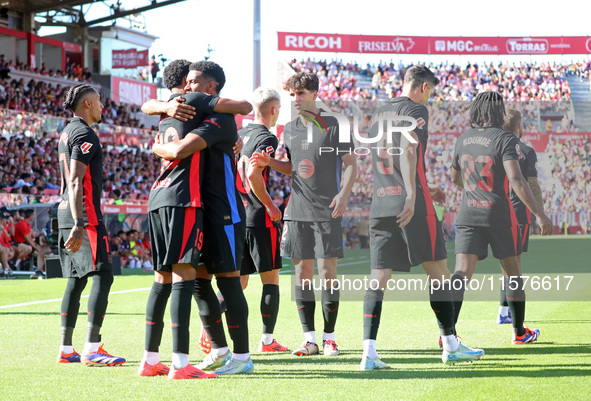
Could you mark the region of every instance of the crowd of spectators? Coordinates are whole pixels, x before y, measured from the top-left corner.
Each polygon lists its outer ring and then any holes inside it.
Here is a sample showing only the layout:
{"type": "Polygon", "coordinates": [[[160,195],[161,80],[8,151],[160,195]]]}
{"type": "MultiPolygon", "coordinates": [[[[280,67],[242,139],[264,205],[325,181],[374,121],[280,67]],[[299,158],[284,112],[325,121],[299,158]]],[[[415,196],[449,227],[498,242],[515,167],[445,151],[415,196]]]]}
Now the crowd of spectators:
{"type": "MultiPolygon", "coordinates": [[[[16,202],[9,203],[11,197],[18,196],[21,203],[50,203],[55,200],[61,186],[57,148],[59,139],[44,133],[40,138],[32,138],[21,136],[0,137],[0,191],[11,195],[7,197],[0,196],[0,203],[7,206],[16,202]]],[[[132,201],[147,200],[150,189],[160,169],[160,161],[152,152],[130,147],[121,149],[107,145],[104,149],[104,158],[103,162],[104,176],[103,197],[115,200],[132,201]]]]}
{"type": "MultiPolygon", "coordinates": [[[[571,92],[567,78],[568,74],[578,75],[583,79],[589,79],[590,62],[573,62],[569,64],[545,63],[540,64],[521,62],[496,65],[492,63],[474,64],[469,63],[464,67],[451,63],[429,65],[441,81],[433,95],[431,103],[432,132],[461,132],[468,127],[467,111],[471,100],[480,92],[491,90],[500,92],[508,102],[521,110],[524,116],[527,132],[571,132],[576,130],[574,123],[574,109],[570,100],[571,92]]],[[[314,61],[310,59],[299,61],[294,59],[289,63],[296,72],[307,71],[318,74],[320,78],[319,98],[326,102],[343,101],[355,101],[361,110],[369,111],[368,102],[400,96],[402,91],[404,74],[408,66],[403,64],[383,63],[376,65],[368,65],[363,70],[356,63],[345,63],[338,61],[314,61]],[[356,80],[360,76],[371,76],[369,87],[361,87],[356,80]]]]}
{"type": "Polygon", "coordinates": [[[12,71],[23,71],[37,74],[48,77],[57,77],[73,81],[84,82],[92,82],[92,75],[88,68],[84,68],[78,63],[71,62],[69,58],[66,59],[66,67],[64,71],[60,69],[47,69],[45,63],[41,63],[41,67],[36,68],[24,63],[11,60],[7,60],[3,54],[0,54],[0,77],[4,78],[12,71]]]}
{"type": "Polygon", "coordinates": [[[578,212],[591,210],[591,136],[563,139],[554,135],[549,138],[549,143],[546,151],[550,161],[552,175],[546,184],[542,187],[546,210],[552,212],[578,212]]]}
{"type": "MultiPolygon", "coordinates": [[[[44,77],[55,76],[56,72],[44,68],[32,69],[26,65],[3,62],[0,55],[0,108],[16,110],[28,113],[34,113],[59,117],[66,119],[72,115],[61,106],[67,93],[69,86],[58,84],[54,86],[44,81],[44,77]],[[38,79],[31,79],[27,82],[24,78],[18,79],[11,78],[9,73],[14,70],[20,70],[33,72],[39,75],[38,79]]],[[[141,112],[139,107],[131,104],[117,104],[109,98],[104,99],[103,120],[106,124],[129,127],[143,128],[137,115],[141,112]]],[[[87,69],[81,70],[77,64],[68,64],[66,72],[61,72],[57,75],[75,81],[91,81],[91,76],[87,69]]]]}

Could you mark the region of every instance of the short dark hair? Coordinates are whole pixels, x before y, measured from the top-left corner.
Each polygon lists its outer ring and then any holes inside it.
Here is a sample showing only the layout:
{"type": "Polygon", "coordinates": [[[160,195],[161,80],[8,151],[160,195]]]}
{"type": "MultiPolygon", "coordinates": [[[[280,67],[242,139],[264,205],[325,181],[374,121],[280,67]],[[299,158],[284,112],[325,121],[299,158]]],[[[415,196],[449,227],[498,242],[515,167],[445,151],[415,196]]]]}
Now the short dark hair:
{"type": "Polygon", "coordinates": [[[440,82],[439,78],[428,68],[424,65],[420,64],[419,65],[415,65],[406,70],[404,77],[404,84],[411,84],[410,89],[415,89],[420,86],[425,82],[429,83],[434,86],[438,85],[440,82]]]}
{"type": "Polygon", "coordinates": [[[216,91],[219,93],[225,85],[226,80],[224,71],[221,66],[214,62],[210,61],[200,61],[191,64],[189,68],[190,71],[195,70],[200,72],[205,79],[216,82],[216,91]]]}
{"type": "Polygon", "coordinates": [[[30,209],[28,209],[24,211],[23,215],[24,219],[28,219],[30,217],[34,214],[34,211],[30,209]]]}
{"type": "Polygon", "coordinates": [[[183,59],[178,59],[171,62],[164,68],[163,75],[163,81],[166,88],[170,90],[177,87],[181,86],[184,79],[188,73],[191,62],[183,59]]]}
{"type": "Polygon", "coordinates": [[[505,115],[505,109],[503,99],[500,93],[493,91],[487,91],[478,94],[474,100],[470,108],[470,123],[472,127],[495,127],[499,128],[503,127],[505,115]]]}
{"type": "Polygon", "coordinates": [[[513,133],[516,135],[522,123],[522,114],[518,109],[510,108],[506,110],[503,126],[504,129],[513,133]]]}
{"type": "Polygon", "coordinates": [[[63,108],[67,110],[75,111],[81,98],[85,95],[92,92],[97,92],[92,86],[85,84],[79,84],[71,87],[68,92],[65,100],[62,104],[63,108]]]}
{"type": "Polygon", "coordinates": [[[309,72],[300,72],[291,76],[287,81],[285,86],[285,90],[298,90],[305,89],[311,91],[311,92],[319,90],[319,80],[317,75],[309,72]]]}

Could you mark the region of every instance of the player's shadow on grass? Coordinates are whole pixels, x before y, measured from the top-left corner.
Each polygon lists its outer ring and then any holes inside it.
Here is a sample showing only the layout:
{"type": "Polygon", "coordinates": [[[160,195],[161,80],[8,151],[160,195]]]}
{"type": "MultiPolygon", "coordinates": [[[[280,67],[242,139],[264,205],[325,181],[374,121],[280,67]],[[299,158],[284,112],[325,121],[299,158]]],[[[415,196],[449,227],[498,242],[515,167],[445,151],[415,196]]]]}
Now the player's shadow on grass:
{"type": "Polygon", "coordinates": [[[533,326],[533,324],[563,324],[561,323],[568,324],[587,324],[591,323],[591,320],[585,320],[581,319],[573,320],[551,319],[543,319],[545,320],[540,320],[536,321],[536,320],[531,321],[529,320],[527,321],[530,326],[533,326]]]}
{"type": "MultiPolygon", "coordinates": [[[[0,315],[58,315],[59,317],[60,312],[58,311],[56,312],[0,312],[0,315]]],[[[108,312],[108,315],[130,315],[145,316],[145,313],[126,313],[112,312],[108,312]]]]}
{"type": "Polygon", "coordinates": [[[539,355],[556,354],[591,354],[591,346],[578,344],[563,344],[560,346],[552,346],[553,342],[540,342],[536,345],[550,345],[546,347],[539,347],[526,345],[503,348],[485,348],[485,352],[489,355],[515,355],[524,354],[528,355],[535,354],[539,355]]]}
{"type": "MultiPolygon", "coordinates": [[[[341,354],[336,357],[319,355],[315,356],[276,358],[266,358],[261,355],[253,356],[254,363],[262,365],[289,364],[293,366],[300,365],[328,365],[333,367],[337,365],[349,366],[354,365],[358,366],[361,360],[362,352],[357,353],[341,354]]],[[[440,355],[436,357],[422,356],[418,353],[416,358],[400,358],[384,357],[380,351],[380,355],[384,361],[394,364],[401,364],[405,363],[412,364],[417,364],[434,363],[441,360],[440,355]]]]}
{"type": "MultiPolygon", "coordinates": [[[[398,379],[402,380],[415,379],[457,379],[462,378],[467,379],[497,377],[549,378],[550,377],[580,377],[586,374],[587,368],[578,369],[570,367],[557,367],[543,368],[531,371],[524,370],[522,366],[511,368],[503,365],[496,369],[491,369],[490,364],[483,369],[478,368],[479,361],[472,364],[468,363],[459,363],[455,365],[444,365],[439,361],[440,367],[416,368],[395,367],[391,369],[369,371],[353,370],[349,367],[345,370],[338,371],[332,370],[304,370],[295,372],[280,369],[269,372],[255,372],[254,378],[293,378],[296,374],[298,379],[313,379],[332,378],[366,380],[398,379]]],[[[359,370],[357,362],[354,368],[359,370]]]]}

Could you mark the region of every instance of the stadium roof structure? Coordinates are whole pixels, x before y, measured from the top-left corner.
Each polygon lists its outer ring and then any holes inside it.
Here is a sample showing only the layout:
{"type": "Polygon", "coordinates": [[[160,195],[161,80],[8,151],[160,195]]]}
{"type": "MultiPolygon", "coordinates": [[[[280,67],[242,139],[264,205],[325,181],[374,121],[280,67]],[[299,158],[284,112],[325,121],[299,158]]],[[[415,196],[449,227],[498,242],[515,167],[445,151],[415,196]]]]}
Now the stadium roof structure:
{"type": "MultiPolygon", "coordinates": [[[[86,27],[110,21],[130,15],[139,13],[184,1],[186,0],[146,0],[146,5],[130,9],[124,9],[120,1],[110,5],[111,11],[111,15],[89,21],[85,20],[82,10],[73,7],[92,4],[101,3],[109,5],[106,0],[6,0],[2,2],[2,6],[14,10],[34,14],[46,13],[46,22],[40,24],[47,26],[75,26],[86,27]],[[63,21],[64,17],[70,17],[68,21],[63,21]]],[[[134,0],[133,5],[138,4],[134,0]]]]}

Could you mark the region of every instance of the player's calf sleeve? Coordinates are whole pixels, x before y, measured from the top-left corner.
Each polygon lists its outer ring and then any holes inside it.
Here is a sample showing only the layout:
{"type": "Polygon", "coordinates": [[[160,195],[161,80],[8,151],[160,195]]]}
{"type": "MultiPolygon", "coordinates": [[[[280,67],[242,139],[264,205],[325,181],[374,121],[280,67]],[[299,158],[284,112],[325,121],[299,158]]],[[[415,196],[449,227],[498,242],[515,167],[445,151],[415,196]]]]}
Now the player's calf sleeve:
{"type": "Polygon", "coordinates": [[[305,332],[315,331],[314,319],[315,311],[315,295],[313,289],[308,286],[295,286],[295,296],[296,304],[298,311],[303,330],[305,332]]]}
{"type": "Polygon", "coordinates": [[[92,280],[93,281],[88,302],[88,311],[87,334],[86,342],[91,343],[100,342],[100,329],[102,326],[108,303],[108,298],[111,286],[113,282],[113,276],[111,271],[102,271],[94,274],[92,280]]]}
{"type": "Polygon", "coordinates": [[[278,314],[280,297],[279,286],[274,284],[264,284],[263,287],[260,305],[260,310],[262,318],[263,330],[263,334],[273,334],[278,314]]]}
{"type": "Polygon", "coordinates": [[[225,300],[227,305],[226,316],[228,331],[233,342],[233,352],[240,354],[249,353],[248,321],[248,305],[242,289],[239,277],[222,277],[217,279],[217,285],[225,300]]]}
{"type": "Polygon", "coordinates": [[[454,326],[455,320],[454,305],[452,295],[450,288],[450,283],[448,282],[437,288],[430,287],[430,304],[432,309],[436,316],[441,335],[445,336],[454,334],[454,326]]]}
{"type": "Polygon", "coordinates": [[[384,293],[379,290],[368,289],[364,297],[363,312],[363,322],[364,340],[376,340],[380,323],[382,308],[384,293]]]}
{"type": "Polygon", "coordinates": [[[512,276],[507,282],[506,292],[507,294],[507,299],[513,322],[513,332],[519,336],[523,335],[525,332],[523,325],[525,317],[525,302],[526,298],[523,286],[523,281],[521,277],[512,276]]]}
{"type": "Polygon", "coordinates": [[[500,292],[500,306],[506,307],[508,306],[506,290],[506,280],[504,276],[503,275],[502,280],[500,292]]]}
{"type": "Polygon", "coordinates": [[[88,308],[88,321],[100,327],[102,325],[108,302],[108,298],[111,286],[113,282],[113,276],[111,271],[102,271],[95,273],[92,277],[92,287],[89,295],[88,308]]]}
{"type": "Polygon", "coordinates": [[[79,311],[81,294],[87,283],[87,277],[79,278],[72,278],[74,277],[68,279],[61,305],[61,345],[72,345],[72,336],[76,323],[79,311]]]}
{"type": "Polygon", "coordinates": [[[170,300],[170,309],[172,329],[173,349],[173,353],[182,354],[189,354],[189,326],[191,310],[191,299],[195,285],[195,280],[187,280],[178,282],[172,284],[172,288],[170,300]]]}
{"type": "Polygon", "coordinates": [[[161,341],[164,323],[164,316],[167,303],[171,293],[172,285],[171,283],[162,283],[154,282],[148,298],[146,309],[146,323],[145,346],[145,350],[152,352],[158,352],[161,341]]]}
{"type": "Polygon", "coordinates": [[[227,310],[227,306],[224,298],[220,291],[218,291],[216,295],[217,299],[219,303],[220,308],[222,315],[227,310]]]}
{"type": "Polygon", "coordinates": [[[322,308],[323,312],[324,324],[324,333],[332,333],[334,332],[338,314],[339,303],[340,295],[340,291],[337,289],[332,289],[328,288],[322,290],[321,297],[322,308]]]}
{"type": "Polygon", "coordinates": [[[454,327],[457,323],[463,302],[464,297],[465,285],[464,276],[456,273],[451,277],[450,283],[451,285],[451,291],[453,303],[454,311],[454,327]]]}
{"type": "Polygon", "coordinates": [[[223,323],[221,314],[220,305],[218,301],[218,297],[214,291],[210,280],[199,278],[195,279],[195,287],[194,298],[197,304],[201,321],[210,338],[210,340],[214,349],[227,347],[227,343],[223,327],[223,323]]]}

